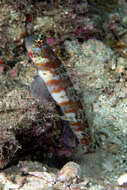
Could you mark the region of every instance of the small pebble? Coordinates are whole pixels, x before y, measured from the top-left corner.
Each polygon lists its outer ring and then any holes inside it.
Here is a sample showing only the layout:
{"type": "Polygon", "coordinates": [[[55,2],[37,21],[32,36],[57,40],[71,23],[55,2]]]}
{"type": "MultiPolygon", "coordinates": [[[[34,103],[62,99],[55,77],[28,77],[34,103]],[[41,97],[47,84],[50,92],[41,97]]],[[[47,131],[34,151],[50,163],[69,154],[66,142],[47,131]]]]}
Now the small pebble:
{"type": "Polygon", "coordinates": [[[125,184],[127,184],[127,173],[125,173],[121,175],[120,176],[117,181],[120,186],[121,186],[125,184]]]}
{"type": "Polygon", "coordinates": [[[76,164],[78,163],[72,162],[68,162],[68,163],[64,165],[64,166],[60,171],[58,174],[58,180],[62,181],[60,182],[69,181],[70,179],[74,179],[82,177],[81,176],[81,170],[80,165],[76,164]]]}
{"type": "Polygon", "coordinates": [[[0,183],[1,181],[4,182],[7,180],[6,174],[5,176],[5,173],[1,172],[0,175],[0,183]]]}
{"type": "Polygon", "coordinates": [[[12,69],[10,72],[10,76],[13,77],[17,77],[18,75],[18,69],[16,68],[12,69]]]}
{"type": "Polygon", "coordinates": [[[0,67],[0,73],[3,73],[5,69],[5,66],[1,64],[0,67]]]}

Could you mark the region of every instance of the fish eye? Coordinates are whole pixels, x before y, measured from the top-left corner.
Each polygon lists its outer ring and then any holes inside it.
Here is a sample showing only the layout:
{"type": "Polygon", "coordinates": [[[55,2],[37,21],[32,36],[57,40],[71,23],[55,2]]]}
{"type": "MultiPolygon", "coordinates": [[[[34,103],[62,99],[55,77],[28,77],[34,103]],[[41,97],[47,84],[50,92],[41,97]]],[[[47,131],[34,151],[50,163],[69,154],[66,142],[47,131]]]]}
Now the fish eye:
{"type": "Polygon", "coordinates": [[[36,39],[38,40],[35,40],[35,46],[41,47],[43,43],[44,42],[40,39],[36,39]]]}

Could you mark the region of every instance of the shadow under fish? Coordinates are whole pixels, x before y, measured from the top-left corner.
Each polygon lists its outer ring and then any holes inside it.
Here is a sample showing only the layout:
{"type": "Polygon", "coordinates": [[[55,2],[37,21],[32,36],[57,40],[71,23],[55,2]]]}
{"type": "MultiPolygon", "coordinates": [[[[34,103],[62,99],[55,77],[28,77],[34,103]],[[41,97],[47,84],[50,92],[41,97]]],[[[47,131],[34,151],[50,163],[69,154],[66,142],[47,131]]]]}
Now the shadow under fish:
{"type": "MultiPolygon", "coordinates": [[[[60,150],[57,146],[53,153],[58,156],[63,156],[63,155],[67,156],[67,157],[72,155],[75,148],[78,143],[77,137],[75,135],[71,129],[69,125],[69,122],[61,119],[61,125],[63,129],[63,139],[61,143],[61,147],[60,150]]],[[[32,94],[35,98],[37,100],[43,104],[45,108],[50,110],[49,102],[50,103],[54,101],[49,92],[47,87],[42,79],[39,76],[35,78],[31,85],[30,89],[32,94]]],[[[62,112],[59,106],[56,103],[56,107],[55,110],[56,108],[61,116],[62,112]]]]}

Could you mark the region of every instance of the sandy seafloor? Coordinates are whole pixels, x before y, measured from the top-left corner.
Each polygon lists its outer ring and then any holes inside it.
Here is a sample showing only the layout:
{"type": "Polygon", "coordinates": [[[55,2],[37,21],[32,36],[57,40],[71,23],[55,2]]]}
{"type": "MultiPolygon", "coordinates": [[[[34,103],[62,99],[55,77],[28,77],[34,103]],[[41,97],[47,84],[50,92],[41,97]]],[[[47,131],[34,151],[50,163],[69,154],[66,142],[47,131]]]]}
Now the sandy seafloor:
{"type": "Polygon", "coordinates": [[[21,0],[0,0],[0,169],[0,190],[68,190],[123,190],[127,189],[127,106],[127,3],[123,0],[78,0],[69,0],[65,1],[55,0],[21,0]],[[37,70],[28,56],[23,39],[29,35],[44,35],[48,43],[65,66],[71,76],[74,85],[83,104],[86,115],[86,122],[90,129],[91,135],[90,149],[87,155],[80,156],[77,149],[73,150],[72,146],[77,144],[75,138],[67,128],[66,134],[70,136],[65,144],[66,136],[63,130],[60,113],[56,105],[37,76],[37,70]],[[70,145],[71,149],[64,145],[70,145]],[[43,90],[38,91],[39,87],[43,90]]]}

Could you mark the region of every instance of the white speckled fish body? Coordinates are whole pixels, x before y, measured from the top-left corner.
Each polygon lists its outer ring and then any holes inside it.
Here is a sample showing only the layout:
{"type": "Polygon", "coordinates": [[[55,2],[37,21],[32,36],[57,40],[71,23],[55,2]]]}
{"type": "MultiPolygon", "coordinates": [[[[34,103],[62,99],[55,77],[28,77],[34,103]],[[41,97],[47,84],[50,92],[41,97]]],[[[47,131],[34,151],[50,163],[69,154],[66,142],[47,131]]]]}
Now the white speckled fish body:
{"type": "Polygon", "coordinates": [[[89,134],[88,125],[86,128],[84,125],[84,111],[81,103],[79,99],[73,86],[73,84],[68,73],[65,68],[65,67],[61,61],[56,57],[54,53],[51,49],[46,43],[44,38],[39,38],[35,36],[27,36],[25,40],[26,49],[27,49],[29,55],[36,66],[37,67],[39,76],[42,78],[46,85],[51,95],[56,102],[60,107],[67,119],[69,120],[70,126],[72,130],[78,138],[79,142],[82,146],[85,151],[88,146],[89,142],[89,134]]]}

